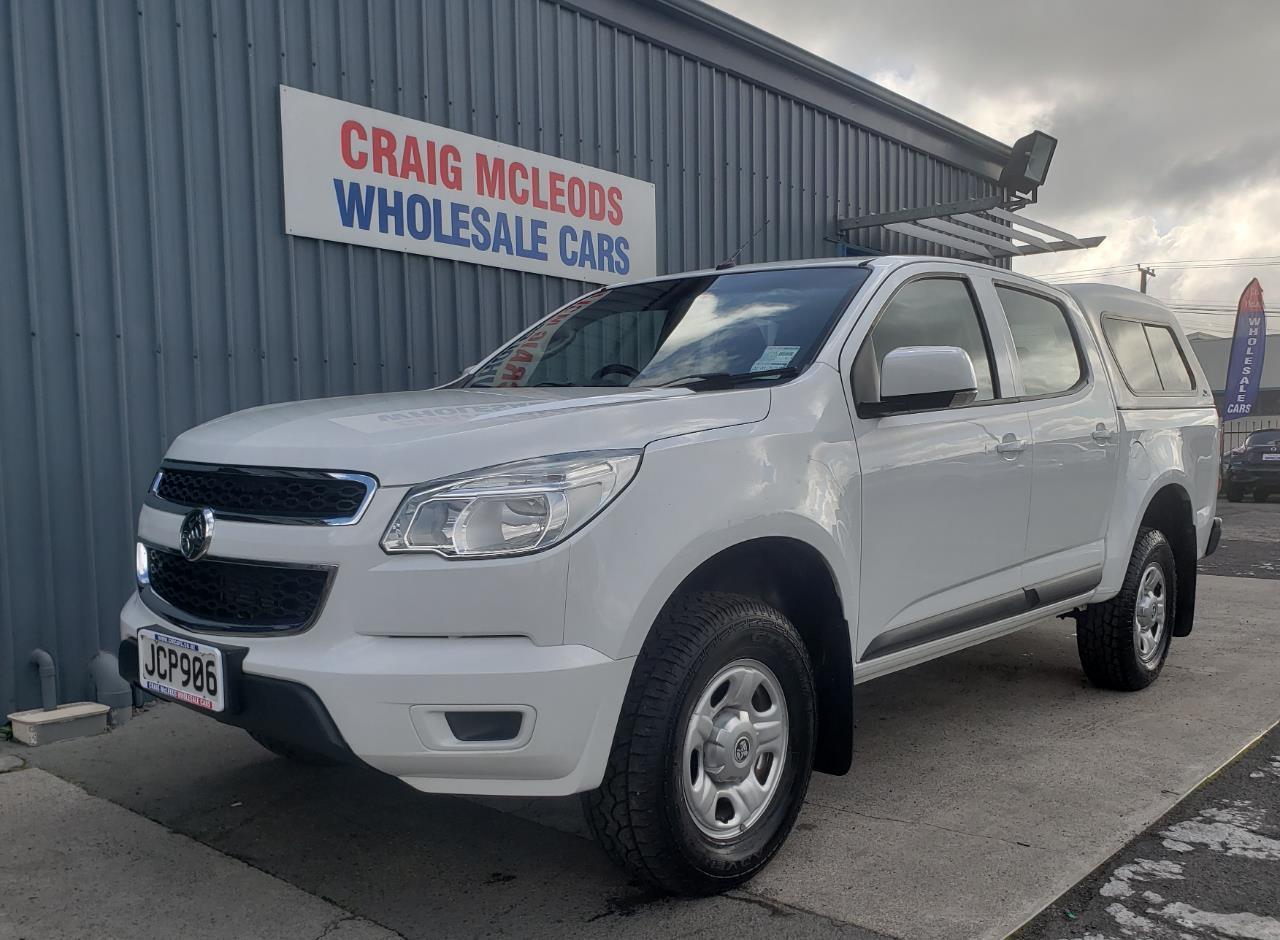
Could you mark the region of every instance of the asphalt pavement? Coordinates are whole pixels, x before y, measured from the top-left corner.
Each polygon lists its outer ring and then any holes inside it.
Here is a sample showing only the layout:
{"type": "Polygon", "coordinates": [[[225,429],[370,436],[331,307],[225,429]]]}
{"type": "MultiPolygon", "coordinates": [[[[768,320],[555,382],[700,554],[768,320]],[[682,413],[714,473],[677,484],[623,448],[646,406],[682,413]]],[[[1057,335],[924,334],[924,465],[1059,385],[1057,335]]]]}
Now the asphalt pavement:
{"type": "Polygon", "coordinates": [[[588,838],[575,800],[503,800],[426,796],[369,769],[297,767],[262,750],[243,734],[175,705],[156,705],[111,734],[33,749],[0,743],[0,940],[156,936],[264,938],[663,936],[743,935],[933,938],[1002,937],[1065,895],[1070,906],[1046,911],[1031,937],[1137,938],[1141,918],[1166,926],[1149,908],[1170,909],[1177,932],[1147,936],[1280,938],[1273,930],[1274,894],[1221,893],[1226,887],[1276,877],[1229,848],[1270,849],[1277,810],[1267,766],[1280,749],[1270,738],[1240,781],[1226,770],[1223,795],[1196,788],[1280,717],[1280,587],[1263,562],[1275,557],[1280,501],[1265,506],[1224,504],[1226,559],[1234,541],[1271,542],[1272,549],[1241,548],[1224,575],[1203,578],[1195,634],[1177,641],[1161,680],[1140,694],[1096,691],[1080,675],[1071,623],[1055,621],[859,687],[854,772],[843,778],[816,775],[796,830],[775,863],[742,891],[695,902],[660,898],[613,869],[588,838]],[[1146,882],[1140,859],[1163,864],[1149,871],[1182,877],[1146,882]],[[1123,922],[1107,909],[1121,903],[1123,922]]]}
{"type": "Polygon", "coordinates": [[[1181,940],[1200,937],[1280,940],[1280,731],[1277,727],[1046,910],[1017,935],[1018,940],[1123,940],[1181,940]]]}
{"type": "Polygon", "coordinates": [[[1223,496],[1218,499],[1218,512],[1223,520],[1223,539],[1217,553],[1201,561],[1200,570],[1204,575],[1280,579],[1280,495],[1262,503],[1252,502],[1228,503],[1223,496]]]}

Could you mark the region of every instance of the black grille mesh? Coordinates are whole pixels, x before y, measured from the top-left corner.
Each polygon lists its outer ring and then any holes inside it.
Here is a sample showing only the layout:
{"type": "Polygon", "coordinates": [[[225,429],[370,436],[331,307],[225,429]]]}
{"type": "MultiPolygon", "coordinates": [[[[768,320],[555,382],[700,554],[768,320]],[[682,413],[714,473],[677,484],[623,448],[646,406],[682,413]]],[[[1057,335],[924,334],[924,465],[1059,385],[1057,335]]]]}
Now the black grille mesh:
{"type": "Polygon", "coordinates": [[[151,590],[179,612],[223,629],[256,632],[296,630],[309,625],[322,603],[330,572],[326,570],[238,563],[207,559],[191,562],[174,552],[148,547],[148,576],[151,590]]]}
{"type": "Polygon", "coordinates": [[[281,472],[279,476],[260,471],[247,472],[226,468],[195,469],[188,467],[163,467],[156,491],[161,498],[176,504],[193,507],[208,507],[218,512],[287,519],[312,520],[347,518],[356,515],[367,495],[366,484],[358,480],[299,476],[281,472]]]}

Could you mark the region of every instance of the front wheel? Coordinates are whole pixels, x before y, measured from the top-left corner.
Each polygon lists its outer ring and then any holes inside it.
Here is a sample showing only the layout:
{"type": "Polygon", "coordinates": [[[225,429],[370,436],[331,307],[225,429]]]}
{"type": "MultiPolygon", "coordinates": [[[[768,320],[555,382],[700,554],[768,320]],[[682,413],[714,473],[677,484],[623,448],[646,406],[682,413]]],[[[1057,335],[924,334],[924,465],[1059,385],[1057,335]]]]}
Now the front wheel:
{"type": "Polygon", "coordinates": [[[677,894],[704,895],[727,890],[748,880],[768,863],[790,832],[808,787],[815,743],[814,681],[807,652],[793,625],[776,609],[748,597],[708,592],[674,598],[660,616],[638,658],[621,713],[602,786],[583,796],[584,811],[596,838],[613,860],[636,876],[664,890],[677,894]]]}
{"type": "Polygon", "coordinates": [[[1168,653],[1177,600],[1175,559],[1169,543],[1160,531],[1141,527],[1120,593],[1109,601],[1089,606],[1077,620],[1077,639],[1080,658],[1087,677],[1095,686],[1126,691],[1140,690],[1151,684],[1160,673],[1168,653]]]}

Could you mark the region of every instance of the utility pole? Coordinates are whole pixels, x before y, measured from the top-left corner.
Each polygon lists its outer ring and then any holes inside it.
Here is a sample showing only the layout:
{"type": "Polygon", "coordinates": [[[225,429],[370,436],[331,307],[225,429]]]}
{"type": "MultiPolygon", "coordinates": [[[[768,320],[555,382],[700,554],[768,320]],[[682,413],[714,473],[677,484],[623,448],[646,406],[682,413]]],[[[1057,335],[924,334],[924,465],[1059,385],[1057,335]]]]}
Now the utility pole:
{"type": "Polygon", "coordinates": [[[1156,275],[1153,268],[1145,267],[1140,263],[1137,266],[1140,276],[1140,291],[1145,294],[1147,290],[1148,277],[1154,278],[1156,275]]]}

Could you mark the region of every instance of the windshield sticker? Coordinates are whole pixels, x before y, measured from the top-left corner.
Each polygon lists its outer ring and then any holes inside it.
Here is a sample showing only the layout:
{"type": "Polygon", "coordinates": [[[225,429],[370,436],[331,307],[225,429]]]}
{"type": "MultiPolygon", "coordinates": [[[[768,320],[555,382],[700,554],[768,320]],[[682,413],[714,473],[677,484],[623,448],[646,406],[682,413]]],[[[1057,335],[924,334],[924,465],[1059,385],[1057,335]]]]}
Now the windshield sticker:
{"type": "Polygon", "coordinates": [[[768,371],[783,368],[789,365],[799,351],[800,346],[767,346],[761,355],[750,368],[750,372],[768,371]]]}

